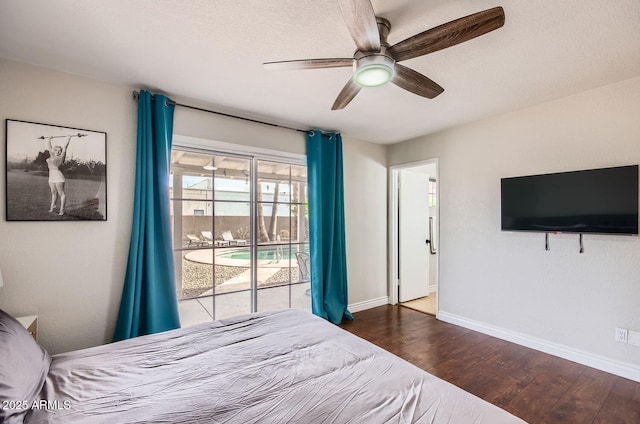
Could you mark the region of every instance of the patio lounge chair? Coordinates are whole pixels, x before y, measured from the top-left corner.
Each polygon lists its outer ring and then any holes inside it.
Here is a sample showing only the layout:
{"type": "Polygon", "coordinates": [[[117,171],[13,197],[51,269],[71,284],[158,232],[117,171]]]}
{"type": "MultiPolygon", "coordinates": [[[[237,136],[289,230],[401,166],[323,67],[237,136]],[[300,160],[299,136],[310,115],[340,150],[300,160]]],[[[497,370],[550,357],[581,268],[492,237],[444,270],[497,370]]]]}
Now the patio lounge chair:
{"type": "Polygon", "coordinates": [[[186,234],[187,240],[188,238],[188,243],[187,247],[197,246],[201,246],[206,243],[206,242],[200,239],[200,238],[193,234],[186,234]]]}
{"type": "Polygon", "coordinates": [[[303,252],[297,252],[296,257],[298,264],[299,275],[300,281],[309,281],[310,277],[309,266],[310,258],[308,254],[303,252]]]}
{"type": "Polygon", "coordinates": [[[209,244],[207,245],[212,246],[214,243],[213,236],[211,231],[201,231],[202,239],[203,237],[203,242],[209,244]]]}
{"type": "MultiPolygon", "coordinates": [[[[298,264],[299,277],[299,281],[309,281],[309,283],[311,279],[310,272],[310,258],[308,254],[303,252],[297,252],[296,257],[298,264]]],[[[311,294],[311,289],[309,288],[305,290],[305,295],[310,296],[311,294]]]]}
{"type": "Polygon", "coordinates": [[[224,241],[228,243],[230,245],[246,245],[246,240],[235,239],[230,231],[226,231],[222,233],[222,237],[224,241]]]}
{"type": "Polygon", "coordinates": [[[211,231],[202,231],[201,233],[204,240],[210,246],[228,246],[231,244],[227,241],[221,240],[215,240],[214,241],[213,236],[211,231]]]}

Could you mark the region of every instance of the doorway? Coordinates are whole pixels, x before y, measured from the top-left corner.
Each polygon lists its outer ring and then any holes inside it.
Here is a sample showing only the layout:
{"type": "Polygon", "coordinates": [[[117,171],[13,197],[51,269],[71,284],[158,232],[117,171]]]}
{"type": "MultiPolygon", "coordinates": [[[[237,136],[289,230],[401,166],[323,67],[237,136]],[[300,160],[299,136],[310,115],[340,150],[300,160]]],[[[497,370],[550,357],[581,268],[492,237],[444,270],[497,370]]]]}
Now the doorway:
{"type": "Polygon", "coordinates": [[[390,303],[404,306],[437,316],[438,306],[438,225],[439,221],[438,194],[438,159],[390,167],[390,212],[389,238],[390,266],[390,303]]]}

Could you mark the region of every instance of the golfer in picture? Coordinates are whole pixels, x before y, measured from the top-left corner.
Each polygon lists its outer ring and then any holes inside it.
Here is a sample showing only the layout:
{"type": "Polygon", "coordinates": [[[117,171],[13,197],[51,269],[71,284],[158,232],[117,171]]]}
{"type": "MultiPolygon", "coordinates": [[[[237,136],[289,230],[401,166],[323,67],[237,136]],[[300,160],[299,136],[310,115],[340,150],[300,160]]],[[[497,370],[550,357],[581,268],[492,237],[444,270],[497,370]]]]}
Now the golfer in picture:
{"type": "Polygon", "coordinates": [[[67,136],[67,140],[64,146],[57,146],[53,147],[51,143],[51,137],[47,137],[48,145],[48,150],[51,156],[46,160],[49,170],[49,177],[48,181],[51,192],[51,203],[49,212],[54,212],[58,196],[60,197],[60,205],[59,214],[60,216],[64,215],[66,197],[65,190],[65,178],[60,169],[66,158],[66,153],[72,136],[67,136]]]}

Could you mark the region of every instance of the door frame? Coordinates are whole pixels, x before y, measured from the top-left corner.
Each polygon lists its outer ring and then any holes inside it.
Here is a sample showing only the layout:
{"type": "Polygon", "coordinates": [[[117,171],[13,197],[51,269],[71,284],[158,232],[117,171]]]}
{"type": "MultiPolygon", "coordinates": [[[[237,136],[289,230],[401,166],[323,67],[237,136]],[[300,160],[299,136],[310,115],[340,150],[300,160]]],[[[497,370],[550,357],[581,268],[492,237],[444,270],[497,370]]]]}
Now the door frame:
{"type": "MultiPolygon", "coordinates": [[[[251,254],[250,264],[251,278],[249,289],[237,291],[240,292],[248,291],[250,295],[250,312],[254,313],[259,311],[258,292],[258,249],[263,246],[258,244],[257,219],[258,215],[257,208],[259,200],[256,188],[259,181],[258,162],[263,161],[292,165],[307,166],[306,155],[270,149],[255,147],[249,145],[237,144],[173,134],[172,149],[214,155],[220,155],[245,159],[249,162],[250,200],[246,202],[250,205],[249,217],[250,233],[250,243],[249,247],[251,254]]],[[[220,319],[215,317],[216,313],[216,297],[226,295],[215,291],[211,296],[214,319],[220,319]]],[[[291,287],[296,284],[303,284],[307,282],[297,282],[293,284],[290,276],[288,285],[289,291],[289,304],[291,308],[291,287]]],[[[215,219],[215,198],[206,200],[213,202],[214,214],[211,219],[215,219]]],[[[177,250],[172,246],[173,253],[180,255],[182,250],[177,250]]],[[[294,245],[289,241],[288,246],[294,245]]],[[[308,242],[295,244],[308,244],[308,242]]],[[[279,287],[287,287],[286,284],[279,287]]],[[[290,200],[289,206],[293,205],[290,200]]]]}
{"type": "MultiPolygon", "coordinates": [[[[440,238],[440,181],[439,177],[440,171],[438,158],[424,160],[390,166],[388,176],[388,261],[389,265],[388,270],[388,278],[389,304],[395,305],[398,304],[398,289],[399,281],[398,274],[399,270],[398,253],[398,236],[399,216],[398,212],[399,200],[398,179],[399,171],[425,165],[435,164],[436,168],[436,183],[438,188],[436,194],[436,238],[438,241],[436,263],[436,294],[440,289],[440,251],[441,253],[440,238]]],[[[439,310],[439,296],[436,296],[436,317],[438,316],[439,310]]]]}

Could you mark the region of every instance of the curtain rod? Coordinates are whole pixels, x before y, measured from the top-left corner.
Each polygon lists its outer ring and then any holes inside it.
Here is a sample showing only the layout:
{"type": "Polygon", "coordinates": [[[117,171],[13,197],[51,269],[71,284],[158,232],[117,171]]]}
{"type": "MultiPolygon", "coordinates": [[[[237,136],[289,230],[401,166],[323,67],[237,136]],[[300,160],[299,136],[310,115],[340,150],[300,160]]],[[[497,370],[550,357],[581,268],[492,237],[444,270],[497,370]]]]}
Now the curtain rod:
{"type": "MultiPolygon", "coordinates": [[[[171,104],[182,107],[190,109],[219,115],[247,121],[251,122],[270,126],[304,133],[313,133],[313,131],[302,130],[297,128],[289,127],[267,122],[252,119],[220,112],[206,109],[183,104],[178,103],[174,101],[168,102],[167,100],[167,104],[171,104]]],[[[133,99],[138,101],[139,95],[139,91],[133,91],[133,99]]]]}

